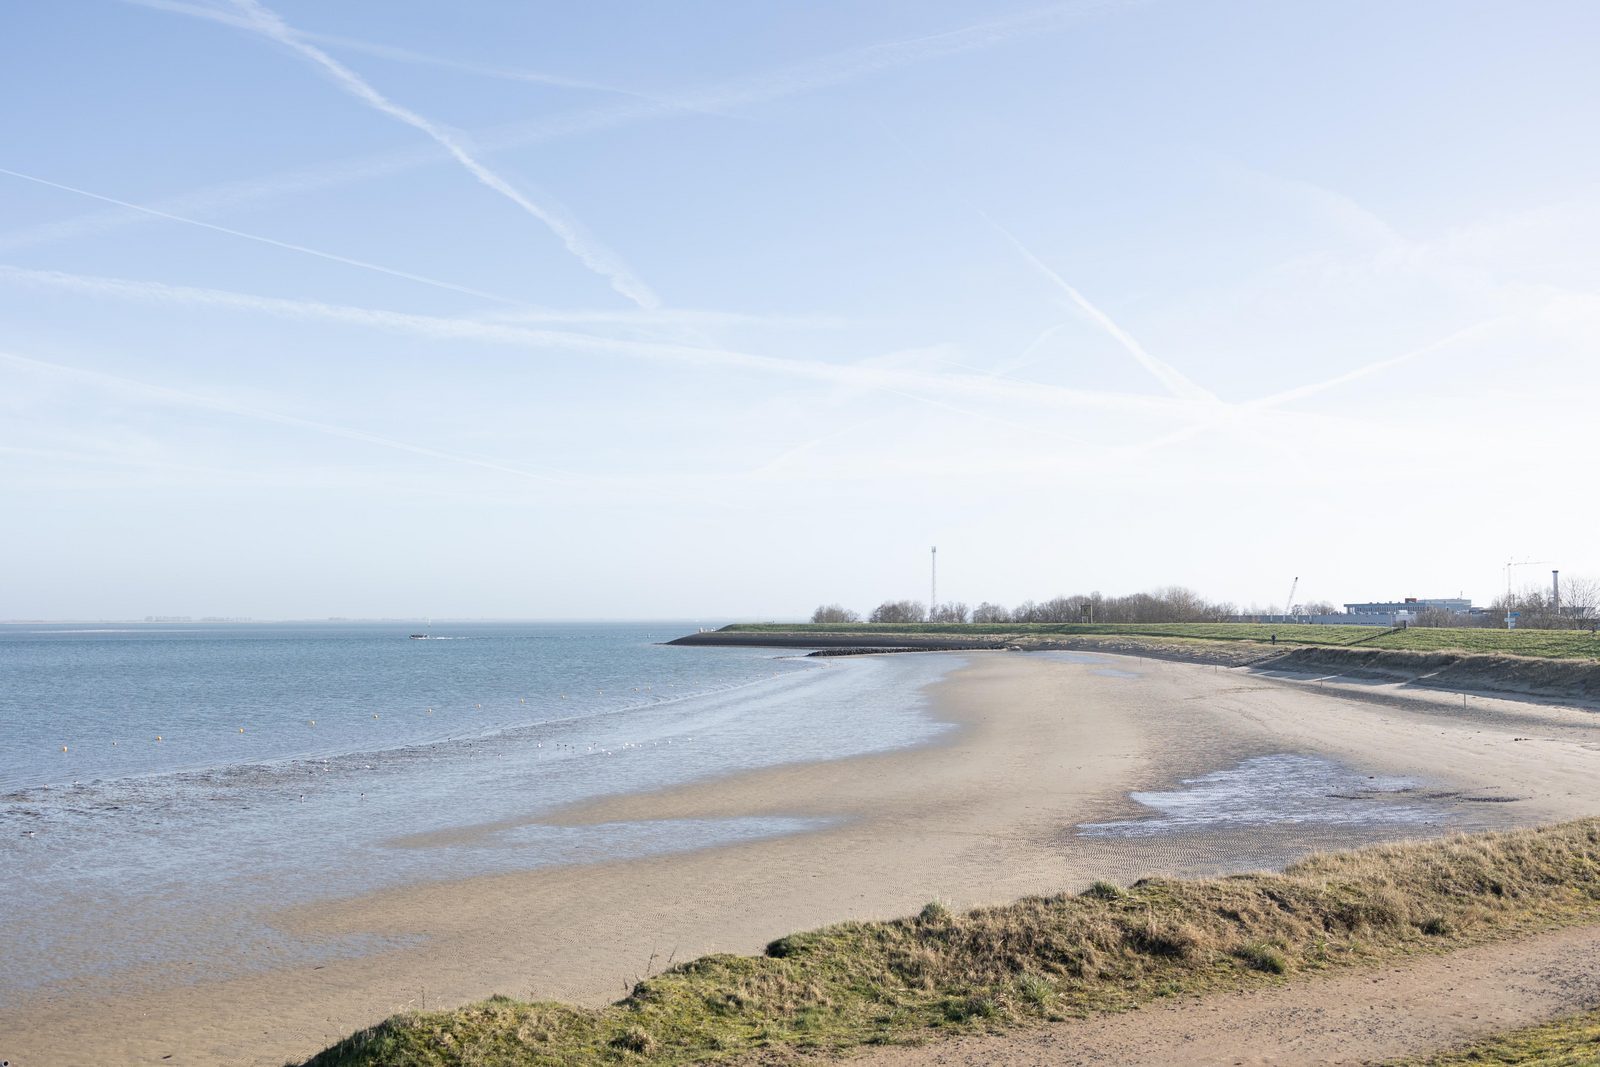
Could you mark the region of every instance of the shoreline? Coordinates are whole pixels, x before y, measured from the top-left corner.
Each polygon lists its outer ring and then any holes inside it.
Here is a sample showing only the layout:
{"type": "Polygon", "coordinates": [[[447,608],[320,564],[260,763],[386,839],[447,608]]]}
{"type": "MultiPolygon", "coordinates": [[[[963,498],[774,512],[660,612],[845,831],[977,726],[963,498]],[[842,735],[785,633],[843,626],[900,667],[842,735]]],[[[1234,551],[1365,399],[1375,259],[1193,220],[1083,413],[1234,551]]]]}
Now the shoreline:
{"type": "Polygon", "coordinates": [[[1253,865],[1248,834],[1147,841],[1084,838],[1072,832],[1077,823],[1129,813],[1129,791],[1164,786],[1271,752],[1310,751],[1389,774],[1425,769],[1428,782],[1520,801],[1448,808],[1490,826],[1531,824],[1600,811],[1600,757],[1580,712],[1453,722],[1432,711],[1397,710],[1293,683],[1156,660],[1113,676],[1092,664],[1023,656],[977,656],[934,688],[933,712],[959,727],[925,746],[839,760],[786,765],[585,804],[540,821],[577,826],[612,821],[796,814],[835,820],[823,829],[686,853],[417,885],[281,911],[278,926],[318,944],[369,936],[400,946],[368,955],[193,986],[171,984],[142,995],[97,998],[93,990],[0,1008],[0,1030],[12,1035],[7,1055],[26,1062],[170,1062],[161,1057],[267,1064],[309,1053],[401,1009],[451,1006],[499,992],[598,1005],[622,995],[635,979],[709,951],[749,953],[794,930],[914,912],[933,899],[961,908],[1081,887],[1097,877],[1128,881],[1146,874],[1213,873],[1253,865]],[[1530,716],[1574,735],[1551,746],[1512,745],[1530,716]],[[90,1031],[77,1024],[87,1012],[98,1020],[90,1031]]]}
{"type": "Polygon", "coordinates": [[[1172,636],[1001,632],[976,634],[872,631],[857,632],[737,630],[723,629],[686,635],[668,643],[674,645],[801,649],[815,649],[809,655],[821,657],[941,651],[1086,652],[1243,669],[1251,673],[1352,682],[1387,682],[1440,692],[1469,694],[1600,710],[1600,660],[1451,650],[1425,651],[1342,645],[1272,644],[1257,639],[1207,638],[1172,636]]]}

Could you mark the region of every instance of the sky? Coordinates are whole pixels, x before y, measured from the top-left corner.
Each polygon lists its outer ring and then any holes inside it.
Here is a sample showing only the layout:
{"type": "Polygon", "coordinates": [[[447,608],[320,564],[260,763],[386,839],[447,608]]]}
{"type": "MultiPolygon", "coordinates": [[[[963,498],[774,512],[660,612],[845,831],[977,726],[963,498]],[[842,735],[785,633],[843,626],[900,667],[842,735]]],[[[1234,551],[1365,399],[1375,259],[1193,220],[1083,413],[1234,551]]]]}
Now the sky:
{"type": "Polygon", "coordinates": [[[1584,0],[1082,0],[1053,4],[943,0],[428,4],[390,0],[0,0],[0,368],[0,618],[256,617],[797,618],[821,603],[928,597],[930,546],[938,545],[940,599],[1005,602],[1180,584],[1247,608],[1302,602],[1469,595],[1478,601],[1562,574],[1600,576],[1595,414],[1600,405],[1600,65],[1600,7],[1584,0]]]}

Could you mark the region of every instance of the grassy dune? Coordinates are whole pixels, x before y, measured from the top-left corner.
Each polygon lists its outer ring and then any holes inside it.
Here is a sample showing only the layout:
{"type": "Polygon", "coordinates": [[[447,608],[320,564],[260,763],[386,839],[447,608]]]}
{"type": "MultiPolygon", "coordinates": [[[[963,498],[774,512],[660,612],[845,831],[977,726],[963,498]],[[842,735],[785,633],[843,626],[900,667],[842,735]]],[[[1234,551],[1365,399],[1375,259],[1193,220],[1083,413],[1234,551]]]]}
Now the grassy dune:
{"type": "Polygon", "coordinates": [[[1422,651],[1457,651],[1557,658],[1600,658],[1600,638],[1586,630],[1505,630],[1473,628],[1411,628],[1397,631],[1378,627],[1235,623],[1080,624],[1076,623],[1016,624],[798,624],[736,624],[723,628],[730,632],[761,633],[854,633],[886,635],[937,634],[976,636],[1077,636],[1140,637],[1185,640],[1269,642],[1275,633],[1278,645],[1333,646],[1422,651]]]}
{"type": "Polygon", "coordinates": [[[783,938],[757,958],[714,954],[640,982],[627,999],[601,1010],[497,998],[453,1011],[399,1015],[339,1043],[309,1061],[315,1065],[524,1065],[709,1062],[740,1054],[839,1050],[863,1044],[918,1040],[933,1034],[1114,1011],[1160,997],[1274,981],[1297,972],[1386,961],[1565,922],[1600,921],[1600,819],[1545,828],[1313,857],[1278,875],[1252,875],[1200,881],[1145,880],[1126,890],[1100,882],[1082,894],[1029,899],[958,915],[934,903],[913,919],[840,925],[783,938]]]}

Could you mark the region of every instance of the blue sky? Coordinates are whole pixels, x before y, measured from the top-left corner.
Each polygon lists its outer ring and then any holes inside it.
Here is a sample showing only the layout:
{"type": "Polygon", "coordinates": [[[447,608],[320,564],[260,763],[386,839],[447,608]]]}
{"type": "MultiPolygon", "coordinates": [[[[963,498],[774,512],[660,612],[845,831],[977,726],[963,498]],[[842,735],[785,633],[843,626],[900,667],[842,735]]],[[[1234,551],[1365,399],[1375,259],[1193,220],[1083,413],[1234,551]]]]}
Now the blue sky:
{"type": "Polygon", "coordinates": [[[1600,576],[1593,452],[1600,332],[1600,75],[1591,59],[1600,13],[1592,3],[1324,2],[461,4],[216,0],[15,0],[0,7],[0,74],[10,106],[0,119],[0,490],[7,504],[0,617],[135,617],[147,614],[780,617],[925,593],[927,546],[939,544],[943,593],[974,603],[1183,583],[1242,605],[1278,603],[1297,574],[1306,600],[1496,594],[1512,557],[1600,576]]]}

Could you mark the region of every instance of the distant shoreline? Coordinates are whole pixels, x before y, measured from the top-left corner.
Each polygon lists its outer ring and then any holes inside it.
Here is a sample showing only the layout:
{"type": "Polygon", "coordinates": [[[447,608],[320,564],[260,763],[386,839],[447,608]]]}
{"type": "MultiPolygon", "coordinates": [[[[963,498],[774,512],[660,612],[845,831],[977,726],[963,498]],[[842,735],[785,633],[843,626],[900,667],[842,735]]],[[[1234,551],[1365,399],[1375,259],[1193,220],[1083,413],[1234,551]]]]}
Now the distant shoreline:
{"type": "MultiPolygon", "coordinates": [[[[1207,624],[1155,624],[1151,626],[1088,626],[986,627],[849,624],[783,627],[738,625],[687,635],[668,643],[676,645],[758,647],[875,652],[932,651],[1070,651],[1103,653],[1341,681],[1380,681],[1437,690],[1526,698],[1600,708],[1600,660],[1572,654],[1566,646],[1582,648],[1591,640],[1585,631],[1559,631],[1574,638],[1549,654],[1474,651],[1450,648],[1392,648],[1340,639],[1318,644],[1302,630],[1344,630],[1356,628],[1258,626],[1261,632],[1236,633],[1240,626],[1219,624],[1216,636],[1205,636],[1207,624]]],[[[1425,631],[1388,631],[1374,629],[1368,638],[1407,637],[1425,631]]],[[[1593,651],[1600,656],[1600,639],[1593,651]]]]}

